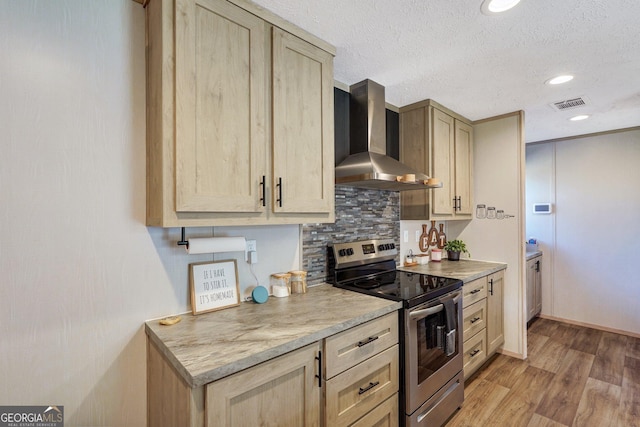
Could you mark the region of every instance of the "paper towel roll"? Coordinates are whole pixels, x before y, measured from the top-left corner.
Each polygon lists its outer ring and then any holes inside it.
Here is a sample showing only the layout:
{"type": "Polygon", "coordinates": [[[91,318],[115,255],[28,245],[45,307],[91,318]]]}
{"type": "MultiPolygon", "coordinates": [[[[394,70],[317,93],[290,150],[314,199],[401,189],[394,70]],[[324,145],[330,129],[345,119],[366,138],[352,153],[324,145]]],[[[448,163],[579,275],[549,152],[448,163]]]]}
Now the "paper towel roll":
{"type": "Polygon", "coordinates": [[[186,248],[187,253],[192,254],[214,253],[221,252],[226,252],[245,251],[246,246],[245,237],[213,237],[211,238],[197,238],[189,239],[186,248]]]}

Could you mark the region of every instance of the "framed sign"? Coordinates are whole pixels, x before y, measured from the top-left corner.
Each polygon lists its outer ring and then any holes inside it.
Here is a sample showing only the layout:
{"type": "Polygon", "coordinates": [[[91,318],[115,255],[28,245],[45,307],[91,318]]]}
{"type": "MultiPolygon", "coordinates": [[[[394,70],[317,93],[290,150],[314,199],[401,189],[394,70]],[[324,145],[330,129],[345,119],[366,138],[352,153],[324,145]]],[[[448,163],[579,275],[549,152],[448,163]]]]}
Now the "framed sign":
{"type": "Polygon", "coordinates": [[[189,264],[190,270],[189,274],[190,282],[190,289],[192,312],[195,315],[239,305],[240,301],[239,285],[236,260],[225,260],[223,261],[211,261],[189,264]]]}

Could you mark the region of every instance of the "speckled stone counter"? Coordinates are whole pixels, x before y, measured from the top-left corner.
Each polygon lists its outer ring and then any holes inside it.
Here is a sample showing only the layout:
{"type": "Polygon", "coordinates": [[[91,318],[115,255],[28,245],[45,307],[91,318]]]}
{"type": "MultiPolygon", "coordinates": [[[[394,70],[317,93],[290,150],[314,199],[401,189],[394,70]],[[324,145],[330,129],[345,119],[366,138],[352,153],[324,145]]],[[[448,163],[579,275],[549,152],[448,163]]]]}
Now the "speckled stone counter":
{"type": "Polygon", "coordinates": [[[451,278],[459,279],[466,283],[499,271],[507,268],[507,263],[501,263],[462,259],[458,261],[450,261],[445,259],[439,262],[430,262],[425,265],[419,265],[412,267],[398,267],[398,269],[409,272],[413,272],[451,278]]]}
{"type": "Polygon", "coordinates": [[[538,256],[540,256],[542,255],[542,251],[527,251],[526,254],[526,261],[528,261],[538,256]]]}
{"type": "Polygon", "coordinates": [[[155,320],[146,322],[145,327],[148,336],[191,387],[198,387],[294,350],[401,308],[401,303],[336,288],[329,284],[309,287],[307,294],[296,294],[283,298],[270,297],[266,304],[243,303],[239,306],[200,315],[183,314],[181,322],[171,326],[162,326],[155,320]]]}

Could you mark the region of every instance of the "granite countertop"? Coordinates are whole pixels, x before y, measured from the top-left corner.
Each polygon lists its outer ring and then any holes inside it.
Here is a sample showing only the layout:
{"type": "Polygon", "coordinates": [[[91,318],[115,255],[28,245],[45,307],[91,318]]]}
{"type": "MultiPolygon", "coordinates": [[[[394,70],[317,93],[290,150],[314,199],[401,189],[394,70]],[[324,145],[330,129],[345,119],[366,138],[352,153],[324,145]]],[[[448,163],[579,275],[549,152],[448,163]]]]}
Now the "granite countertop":
{"type": "Polygon", "coordinates": [[[540,256],[542,255],[542,251],[538,250],[536,251],[527,251],[526,254],[526,261],[528,261],[538,256],[540,256]]]}
{"type": "Polygon", "coordinates": [[[459,279],[466,283],[499,271],[507,268],[507,263],[502,263],[490,262],[474,260],[464,259],[457,261],[451,261],[444,259],[438,262],[431,261],[424,265],[419,265],[411,267],[398,267],[399,270],[418,273],[459,279]]]}
{"type": "Polygon", "coordinates": [[[144,326],[148,336],[191,387],[195,388],[271,359],[401,308],[401,303],[337,288],[327,284],[309,287],[306,294],[294,294],[285,298],[270,297],[264,305],[246,302],[238,306],[196,316],[183,313],[182,321],[171,326],[162,326],[155,320],[147,321],[144,326]]]}

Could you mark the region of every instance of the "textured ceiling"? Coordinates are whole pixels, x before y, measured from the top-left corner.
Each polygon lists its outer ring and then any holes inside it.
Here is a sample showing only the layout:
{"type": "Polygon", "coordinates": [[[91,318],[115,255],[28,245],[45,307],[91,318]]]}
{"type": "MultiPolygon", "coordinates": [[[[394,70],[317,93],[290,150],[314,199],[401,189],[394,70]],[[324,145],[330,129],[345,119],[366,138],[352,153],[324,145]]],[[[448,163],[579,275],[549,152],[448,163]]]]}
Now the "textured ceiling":
{"type": "Polygon", "coordinates": [[[500,15],[486,16],[480,12],[481,0],[253,0],[258,4],[337,47],[334,65],[334,79],[348,85],[369,78],[385,86],[387,103],[400,107],[429,97],[473,121],[519,110],[525,110],[525,139],[529,142],[630,127],[640,125],[640,0],[522,0],[515,8],[500,15]],[[580,96],[586,97],[588,105],[567,111],[557,112],[548,104],[580,96]],[[574,81],[558,86],[547,86],[544,81],[554,76],[569,73],[575,75],[574,81]],[[567,119],[578,114],[591,114],[590,119],[573,123],[567,119]]]}

